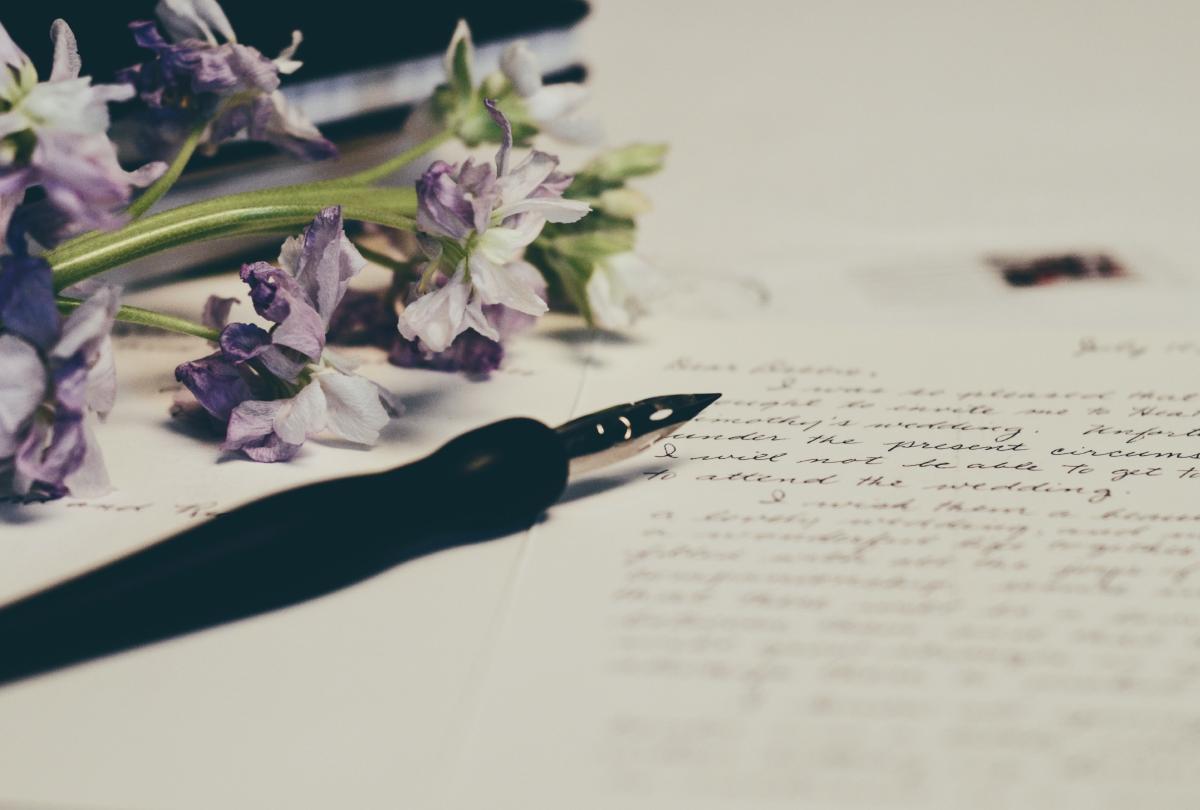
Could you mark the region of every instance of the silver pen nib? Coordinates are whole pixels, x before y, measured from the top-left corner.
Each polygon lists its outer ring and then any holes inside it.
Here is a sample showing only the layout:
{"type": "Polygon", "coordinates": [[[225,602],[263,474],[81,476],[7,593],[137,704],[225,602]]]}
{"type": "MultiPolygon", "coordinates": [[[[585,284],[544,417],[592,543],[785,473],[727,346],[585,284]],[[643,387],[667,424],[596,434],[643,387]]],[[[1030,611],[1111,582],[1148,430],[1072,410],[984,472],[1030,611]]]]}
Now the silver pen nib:
{"type": "Polygon", "coordinates": [[[680,394],[655,397],[609,408],[571,420],[556,428],[568,452],[571,476],[603,467],[634,456],[694,417],[719,398],[722,394],[680,394]]]}

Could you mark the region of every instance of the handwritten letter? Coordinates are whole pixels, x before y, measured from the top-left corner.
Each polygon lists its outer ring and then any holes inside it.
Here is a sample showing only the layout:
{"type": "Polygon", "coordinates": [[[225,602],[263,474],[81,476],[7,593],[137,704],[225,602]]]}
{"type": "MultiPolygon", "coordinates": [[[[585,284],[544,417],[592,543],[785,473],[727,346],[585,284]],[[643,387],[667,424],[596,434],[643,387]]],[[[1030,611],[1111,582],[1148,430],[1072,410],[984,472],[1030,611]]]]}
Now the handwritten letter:
{"type": "Polygon", "coordinates": [[[1200,799],[1200,386],[1192,342],[1093,337],[827,333],[782,327],[719,337],[678,327],[646,348],[598,346],[582,408],[647,393],[722,390],[724,398],[641,459],[557,510],[537,530],[460,777],[466,800],[502,795],[573,806],[571,796],[601,796],[587,807],[1192,808],[1200,799]],[[634,352],[644,373],[628,374],[634,352]]]}

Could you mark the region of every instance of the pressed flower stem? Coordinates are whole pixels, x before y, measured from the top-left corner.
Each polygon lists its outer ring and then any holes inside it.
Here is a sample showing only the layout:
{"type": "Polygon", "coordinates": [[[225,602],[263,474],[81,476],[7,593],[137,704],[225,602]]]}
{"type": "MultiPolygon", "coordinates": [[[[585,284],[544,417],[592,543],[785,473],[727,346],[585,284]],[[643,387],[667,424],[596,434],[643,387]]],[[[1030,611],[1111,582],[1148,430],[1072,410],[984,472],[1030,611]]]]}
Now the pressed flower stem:
{"type": "Polygon", "coordinates": [[[174,159],[164,174],[131,203],[126,211],[132,220],[136,220],[148,211],[177,181],[199,144],[208,123],[207,119],[194,127],[180,147],[174,159]]]}
{"type": "Polygon", "coordinates": [[[354,246],[365,259],[398,274],[407,273],[411,270],[412,266],[410,262],[398,259],[364,245],[361,241],[352,239],[354,246]]]}
{"type": "MultiPolygon", "coordinates": [[[[294,200],[296,195],[311,192],[326,194],[333,192],[365,192],[370,190],[370,184],[382,180],[414,160],[452,139],[455,134],[448,128],[378,165],[352,175],[304,184],[283,186],[217,198],[163,212],[154,216],[160,216],[180,211],[193,215],[200,213],[197,209],[203,206],[230,208],[250,197],[267,197],[284,201],[294,200]]],[[[133,219],[140,217],[172,186],[182,172],[198,144],[205,128],[199,126],[185,141],[167,173],[130,205],[129,212],[133,219]]],[[[90,253],[93,246],[110,243],[113,238],[126,233],[130,225],[115,232],[92,231],[67,241],[48,253],[46,257],[53,265],[90,253]]],[[[247,233],[264,232],[264,228],[256,228],[247,233]]],[[[281,228],[287,229],[292,223],[285,223],[281,228]]],[[[191,240],[168,245],[174,247],[191,240]]],[[[407,229],[412,226],[398,225],[407,229]]]]}
{"type": "MultiPolygon", "coordinates": [[[[204,325],[173,316],[136,307],[121,306],[116,315],[116,321],[153,327],[168,331],[197,337],[214,342],[219,339],[219,332],[204,325]]],[[[59,310],[65,314],[74,311],[84,301],[59,295],[56,301],[59,310]]]]}
{"type": "Polygon", "coordinates": [[[416,205],[415,194],[412,189],[294,187],[244,193],[184,206],[146,217],[119,230],[91,237],[84,241],[65,245],[48,253],[45,257],[53,269],[56,290],[61,290],[82,280],[142,257],[185,244],[224,237],[292,229],[305,225],[322,209],[331,205],[341,205],[345,218],[412,230],[416,205]]]}
{"type": "Polygon", "coordinates": [[[370,184],[386,178],[413,161],[454,138],[455,134],[452,130],[446,129],[398,154],[384,162],[376,166],[345,177],[335,179],[327,182],[332,185],[339,184],[370,184]]]}

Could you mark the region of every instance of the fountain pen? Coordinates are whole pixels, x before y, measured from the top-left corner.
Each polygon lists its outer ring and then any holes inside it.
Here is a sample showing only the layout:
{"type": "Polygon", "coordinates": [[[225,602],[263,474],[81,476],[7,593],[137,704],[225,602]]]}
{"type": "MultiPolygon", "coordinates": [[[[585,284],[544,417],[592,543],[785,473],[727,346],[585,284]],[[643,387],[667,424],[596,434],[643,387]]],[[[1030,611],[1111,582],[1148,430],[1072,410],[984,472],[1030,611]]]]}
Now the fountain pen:
{"type": "Polygon", "coordinates": [[[277,493],[234,509],[141,550],[0,608],[0,685],[111,654],[292,605],[347,587],[426,552],[485,539],[528,526],[563,494],[570,477],[630,457],[668,435],[719,398],[720,394],[686,394],[651,398],[585,415],[554,428],[529,418],[509,418],[462,434],[423,459],[388,471],[329,480],[277,493]]]}

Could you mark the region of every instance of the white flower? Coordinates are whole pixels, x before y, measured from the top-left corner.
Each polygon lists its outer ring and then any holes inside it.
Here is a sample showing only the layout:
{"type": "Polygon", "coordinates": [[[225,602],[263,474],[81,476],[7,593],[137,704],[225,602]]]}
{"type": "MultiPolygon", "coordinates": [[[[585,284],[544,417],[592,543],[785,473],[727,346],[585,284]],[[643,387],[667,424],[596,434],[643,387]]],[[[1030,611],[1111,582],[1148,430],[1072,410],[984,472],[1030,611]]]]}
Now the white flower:
{"type": "Polygon", "coordinates": [[[631,251],[611,255],[597,262],[585,288],[594,323],[606,329],[622,329],[630,326],[635,319],[647,313],[649,302],[661,295],[664,285],[658,270],[631,251]]]}
{"type": "Polygon", "coordinates": [[[420,297],[405,307],[398,320],[399,331],[408,340],[421,340],[431,351],[444,351],[462,331],[472,329],[493,340],[499,340],[499,335],[489,322],[482,311],[482,301],[465,279],[465,271],[460,268],[456,274],[440,288],[420,297]]]}
{"type": "Polygon", "coordinates": [[[597,143],[603,136],[597,119],[579,114],[580,108],[588,101],[589,93],[583,85],[576,83],[543,84],[541,72],[536,57],[524,42],[520,41],[509,46],[501,56],[501,69],[522,100],[529,118],[544,132],[563,141],[587,144],[597,143]]]}

